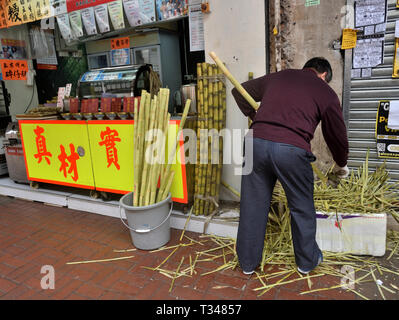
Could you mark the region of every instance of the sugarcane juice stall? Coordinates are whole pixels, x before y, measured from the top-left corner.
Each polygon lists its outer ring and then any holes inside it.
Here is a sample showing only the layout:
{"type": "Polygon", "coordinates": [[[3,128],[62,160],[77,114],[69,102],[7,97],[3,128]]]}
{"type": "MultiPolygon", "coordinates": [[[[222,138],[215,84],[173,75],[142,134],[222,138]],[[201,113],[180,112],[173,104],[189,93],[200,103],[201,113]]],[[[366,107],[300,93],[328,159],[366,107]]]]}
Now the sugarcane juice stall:
{"type": "MultiPolygon", "coordinates": [[[[132,65],[123,67],[98,69],[87,72],[80,78],[78,89],[78,97],[64,99],[64,111],[61,115],[62,119],[52,120],[38,120],[32,119],[19,121],[27,173],[29,181],[43,182],[92,190],[91,194],[95,196],[95,192],[125,194],[133,191],[134,187],[134,133],[137,122],[134,115],[135,108],[152,108],[151,104],[147,102],[142,104],[140,95],[146,90],[150,91],[149,71],[150,65],[132,65]]],[[[171,168],[174,173],[170,189],[173,202],[187,203],[188,199],[184,147],[184,141],[180,139],[171,168]]],[[[170,142],[176,139],[181,117],[173,117],[168,121],[165,158],[173,146],[170,142]]]]}

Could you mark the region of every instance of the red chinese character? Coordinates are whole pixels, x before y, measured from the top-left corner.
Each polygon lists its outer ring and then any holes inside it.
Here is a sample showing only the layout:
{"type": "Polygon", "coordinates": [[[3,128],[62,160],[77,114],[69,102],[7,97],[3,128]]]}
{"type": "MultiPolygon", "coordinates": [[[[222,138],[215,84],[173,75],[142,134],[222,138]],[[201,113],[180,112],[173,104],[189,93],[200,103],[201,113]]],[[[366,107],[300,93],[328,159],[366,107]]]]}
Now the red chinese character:
{"type": "Polygon", "coordinates": [[[106,130],[101,132],[101,137],[102,141],[98,143],[101,146],[105,145],[106,149],[106,153],[107,159],[108,164],[107,167],[110,167],[113,162],[115,166],[118,170],[120,170],[120,166],[118,163],[118,157],[117,153],[116,144],[115,142],[120,142],[121,140],[118,136],[120,135],[119,134],[116,130],[112,130],[108,127],[106,127],[106,130]]]}
{"type": "Polygon", "coordinates": [[[36,135],[36,140],[37,154],[34,155],[35,158],[38,159],[38,163],[42,163],[41,162],[44,156],[45,159],[49,166],[50,165],[50,161],[49,157],[53,157],[51,153],[47,151],[46,143],[46,139],[45,138],[42,134],[44,131],[43,127],[37,126],[37,128],[33,130],[36,135]]]}
{"type": "Polygon", "coordinates": [[[79,178],[78,174],[77,165],[76,161],[80,158],[78,154],[78,153],[75,152],[75,148],[73,144],[70,144],[70,152],[71,152],[70,156],[67,156],[65,149],[63,145],[60,145],[61,152],[58,158],[61,163],[61,166],[59,170],[61,172],[63,172],[65,178],[67,177],[67,173],[70,174],[73,172],[72,179],[76,182],[79,178]],[[69,168],[68,172],[66,169],[69,167],[69,168]]]}

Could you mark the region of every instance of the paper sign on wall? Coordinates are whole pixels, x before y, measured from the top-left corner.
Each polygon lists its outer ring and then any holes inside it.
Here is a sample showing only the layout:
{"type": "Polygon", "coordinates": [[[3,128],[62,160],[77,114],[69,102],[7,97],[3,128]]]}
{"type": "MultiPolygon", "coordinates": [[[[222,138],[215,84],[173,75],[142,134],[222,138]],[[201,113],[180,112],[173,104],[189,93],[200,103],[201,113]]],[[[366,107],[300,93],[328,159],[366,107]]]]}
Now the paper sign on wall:
{"type": "Polygon", "coordinates": [[[204,50],[204,33],[203,18],[203,14],[201,8],[201,4],[197,5],[193,5],[189,7],[189,24],[190,46],[190,50],[191,52],[204,50]]]}
{"type": "Polygon", "coordinates": [[[95,20],[94,12],[94,8],[92,7],[91,7],[81,10],[81,15],[83,23],[85,27],[86,33],[89,35],[93,35],[97,34],[97,30],[95,20]]]}
{"type": "Polygon", "coordinates": [[[83,29],[81,15],[80,11],[74,11],[70,13],[69,12],[69,17],[72,30],[73,33],[75,38],[78,38],[83,36],[83,29]]]}
{"type": "Polygon", "coordinates": [[[311,6],[320,5],[320,0],[306,0],[305,5],[307,7],[311,6]]]}
{"type": "Polygon", "coordinates": [[[344,29],[343,32],[342,40],[342,44],[341,49],[344,50],[348,49],[352,49],[356,47],[357,37],[357,31],[352,29],[344,29]]]}
{"type": "Polygon", "coordinates": [[[357,0],[355,4],[355,26],[360,27],[370,25],[374,25],[384,23],[386,20],[386,13],[387,5],[386,0],[357,0]]]}
{"type": "Polygon", "coordinates": [[[28,65],[26,60],[0,60],[1,67],[3,78],[3,80],[27,80],[28,65]]]}
{"type": "Polygon", "coordinates": [[[121,0],[116,0],[116,1],[108,3],[108,6],[109,14],[111,18],[112,24],[115,30],[119,30],[125,28],[123,11],[122,2],[121,0]]]}
{"type": "Polygon", "coordinates": [[[384,36],[381,37],[365,39],[358,40],[356,48],[354,49],[353,60],[353,68],[370,68],[375,67],[383,62],[384,48],[384,36]]]}
{"type": "Polygon", "coordinates": [[[95,15],[100,32],[101,33],[109,32],[110,30],[109,20],[108,15],[108,8],[107,4],[103,4],[95,7],[94,8],[95,15]]]}
{"type": "Polygon", "coordinates": [[[395,41],[394,61],[393,62],[393,73],[392,77],[395,78],[399,78],[399,38],[396,38],[395,41]]]}

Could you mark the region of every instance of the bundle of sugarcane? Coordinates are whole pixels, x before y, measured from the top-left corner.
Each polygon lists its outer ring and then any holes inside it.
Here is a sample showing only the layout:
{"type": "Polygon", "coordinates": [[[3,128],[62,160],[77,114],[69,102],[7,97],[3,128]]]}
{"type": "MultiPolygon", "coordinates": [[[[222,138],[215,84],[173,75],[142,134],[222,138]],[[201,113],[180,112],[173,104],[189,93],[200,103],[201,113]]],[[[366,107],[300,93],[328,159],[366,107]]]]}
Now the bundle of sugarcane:
{"type": "MultiPolygon", "coordinates": [[[[374,172],[370,172],[368,164],[368,155],[364,164],[356,170],[351,172],[351,175],[346,179],[341,179],[336,186],[325,182],[325,179],[315,182],[314,195],[315,207],[317,211],[328,212],[367,214],[376,213],[384,213],[391,214],[399,223],[399,216],[397,209],[399,206],[399,198],[398,194],[399,188],[399,183],[388,182],[389,178],[385,163],[378,167],[374,172]]],[[[280,186],[274,189],[273,203],[284,203],[287,207],[285,195],[283,190],[280,186]]]]}
{"type": "Polygon", "coordinates": [[[215,212],[217,206],[221,176],[223,149],[223,140],[219,133],[224,128],[225,118],[225,88],[223,83],[220,79],[221,72],[216,65],[212,65],[207,63],[199,63],[197,66],[197,74],[198,78],[197,91],[198,100],[197,107],[198,112],[197,131],[197,164],[195,168],[196,179],[194,207],[193,211],[195,215],[209,215],[215,212]]]}
{"type": "Polygon", "coordinates": [[[176,155],[176,151],[190,106],[191,100],[187,100],[183,114],[177,133],[176,140],[172,146],[165,164],[166,148],[166,139],[168,132],[170,116],[168,112],[169,90],[161,88],[158,94],[151,98],[151,95],[143,89],[141,97],[140,108],[135,103],[135,110],[134,115],[136,123],[134,133],[134,183],[133,206],[147,206],[161,201],[167,198],[174,178],[174,171],[170,168],[176,155]]]}

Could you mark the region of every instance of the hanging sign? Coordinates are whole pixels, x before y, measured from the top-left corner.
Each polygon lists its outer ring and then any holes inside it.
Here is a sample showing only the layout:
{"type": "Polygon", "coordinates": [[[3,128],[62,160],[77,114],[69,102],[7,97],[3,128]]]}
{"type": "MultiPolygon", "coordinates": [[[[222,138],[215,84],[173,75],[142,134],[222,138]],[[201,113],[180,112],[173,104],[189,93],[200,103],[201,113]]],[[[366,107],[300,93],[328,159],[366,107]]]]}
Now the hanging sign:
{"type": "Polygon", "coordinates": [[[73,40],[74,38],[74,36],[73,36],[70,24],[68,14],[64,14],[56,16],[58,25],[62,36],[66,42],[69,42],[73,40]]]}
{"type": "MultiPolygon", "coordinates": [[[[153,0],[139,0],[139,14],[140,18],[139,20],[139,24],[144,24],[148,23],[155,22],[156,18],[155,4],[153,0]]],[[[179,15],[183,15],[183,0],[179,0],[181,1],[176,1],[175,8],[176,6],[176,14],[179,13],[179,15]]]]}
{"type": "Polygon", "coordinates": [[[89,7],[93,7],[99,5],[108,3],[113,1],[115,0],[70,0],[66,0],[67,4],[67,8],[68,12],[72,12],[78,10],[84,9],[89,7]]]}
{"type": "Polygon", "coordinates": [[[102,4],[104,5],[99,5],[95,7],[94,8],[95,15],[97,23],[99,27],[100,33],[110,32],[110,28],[108,14],[108,8],[107,4],[102,4]]]}
{"type": "Polygon", "coordinates": [[[124,11],[128,19],[130,26],[135,27],[133,26],[141,25],[140,14],[139,0],[123,0],[124,11]]]}
{"type": "Polygon", "coordinates": [[[6,2],[6,13],[7,25],[8,27],[21,24],[23,23],[22,16],[22,7],[20,3],[20,1],[14,0],[8,0],[8,2],[6,2]]]}
{"type": "Polygon", "coordinates": [[[377,152],[379,158],[399,158],[399,130],[390,129],[388,125],[389,116],[391,107],[399,107],[398,103],[399,101],[380,101],[377,114],[376,125],[377,152]]]}
{"type": "Polygon", "coordinates": [[[7,26],[6,9],[6,0],[0,0],[0,29],[2,28],[6,28],[7,26]]]}
{"type": "Polygon", "coordinates": [[[1,67],[3,78],[3,80],[27,80],[28,65],[26,60],[7,60],[3,59],[5,60],[0,60],[1,67]]]}
{"type": "Polygon", "coordinates": [[[67,13],[67,11],[66,0],[50,0],[50,6],[52,7],[53,15],[56,16],[67,13]]]}
{"type": "Polygon", "coordinates": [[[111,18],[112,24],[115,30],[119,30],[125,28],[123,11],[122,2],[121,0],[119,0],[108,3],[109,14],[111,18]]]}
{"type": "Polygon", "coordinates": [[[93,35],[97,34],[97,30],[95,20],[94,12],[94,8],[93,7],[89,7],[82,10],[81,11],[81,15],[83,23],[85,27],[86,33],[89,35],[93,35]]]}
{"type": "Polygon", "coordinates": [[[36,9],[36,0],[25,0],[25,1],[21,3],[21,16],[23,23],[26,23],[31,22],[37,20],[36,9]]]}
{"type": "Polygon", "coordinates": [[[32,3],[34,6],[35,15],[36,19],[34,20],[39,20],[48,18],[54,15],[53,12],[52,8],[51,10],[50,0],[25,0],[25,3],[32,2],[32,3]]]}
{"type": "Polygon", "coordinates": [[[344,50],[348,49],[352,49],[356,47],[357,37],[357,30],[351,29],[344,29],[343,32],[341,49],[344,50]]]}
{"type": "Polygon", "coordinates": [[[69,12],[69,17],[72,31],[74,35],[75,38],[79,38],[83,36],[83,29],[81,16],[80,11],[74,11],[70,13],[69,12]]]}

